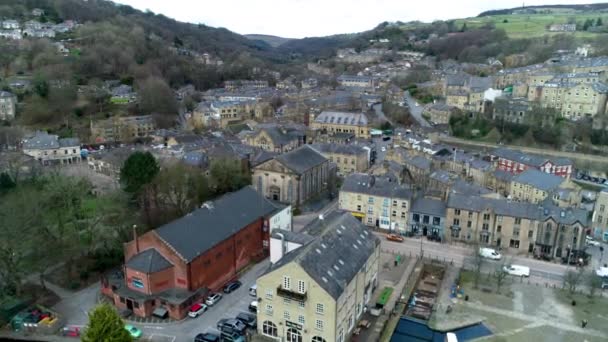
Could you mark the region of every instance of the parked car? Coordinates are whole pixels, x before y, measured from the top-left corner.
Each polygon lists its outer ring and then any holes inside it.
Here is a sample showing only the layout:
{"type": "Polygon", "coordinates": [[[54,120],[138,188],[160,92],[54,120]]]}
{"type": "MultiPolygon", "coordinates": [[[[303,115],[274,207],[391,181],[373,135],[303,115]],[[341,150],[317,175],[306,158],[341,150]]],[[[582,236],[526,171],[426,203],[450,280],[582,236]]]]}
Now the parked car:
{"type": "Polygon", "coordinates": [[[257,320],[256,315],[250,314],[251,313],[240,312],[235,318],[240,321],[246,325],[250,328],[255,329],[257,326],[257,320]]]}
{"type": "Polygon", "coordinates": [[[387,240],[397,242],[403,242],[404,240],[405,239],[401,236],[396,234],[387,234],[387,240]]]}
{"type": "Polygon", "coordinates": [[[252,301],[249,306],[249,308],[248,306],[249,311],[256,313],[257,313],[258,305],[258,301],[252,301]]]}
{"type": "Polygon", "coordinates": [[[252,285],[249,289],[249,295],[255,297],[257,296],[257,284],[252,285]]]}
{"type": "Polygon", "coordinates": [[[72,326],[65,326],[61,331],[62,336],[71,337],[79,337],[81,333],[81,329],[80,327],[72,326]]]}
{"type": "Polygon", "coordinates": [[[208,308],[209,307],[205,304],[201,303],[194,303],[190,308],[189,313],[188,311],[188,316],[192,318],[195,318],[204,313],[208,308]]]}
{"type": "Polygon", "coordinates": [[[479,249],[479,255],[485,258],[491,259],[494,260],[500,260],[502,255],[495,250],[491,248],[486,248],[482,247],[480,248],[479,249]]]}
{"type": "Polygon", "coordinates": [[[235,330],[231,328],[227,327],[225,327],[225,329],[221,331],[221,341],[224,342],[245,342],[245,340],[242,334],[235,330]]]}
{"type": "Polygon", "coordinates": [[[194,342],[219,342],[220,340],[220,336],[216,334],[210,333],[200,333],[198,334],[197,334],[194,340],[194,342]]]}
{"type": "Polygon", "coordinates": [[[516,265],[510,265],[506,266],[503,266],[503,270],[510,275],[524,277],[529,277],[530,275],[530,268],[526,266],[516,265]]]}
{"type": "Polygon", "coordinates": [[[212,306],[216,304],[222,298],[222,294],[218,293],[213,293],[208,296],[206,301],[205,302],[206,305],[208,306],[212,306]]]}
{"type": "Polygon", "coordinates": [[[237,280],[229,283],[224,286],[223,292],[226,293],[230,293],[234,291],[239,288],[242,284],[241,282],[237,280]]]}
{"type": "Polygon", "coordinates": [[[382,152],[386,152],[386,147],[384,146],[382,146],[381,149],[382,152]]]}
{"type": "Polygon", "coordinates": [[[239,320],[235,319],[221,319],[217,324],[217,329],[221,331],[227,330],[225,329],[227,328],[232,329],[238,332],[242,335],[245,331],[247,327],[244,323],[239,320]]]}
{"type": "Polygon", "coordinates": [[[142,335],[142,331],[138,328],[132,325],[128,324],[124,326],[125,328],[134,339],[139,339],[142,335]]]}
{"type": "Polygon", "coordinates": [[[600,242],[596,240],[589,236],[586,236],[586,244],[593,246],[600,246],[601,244],[600,242]]]}

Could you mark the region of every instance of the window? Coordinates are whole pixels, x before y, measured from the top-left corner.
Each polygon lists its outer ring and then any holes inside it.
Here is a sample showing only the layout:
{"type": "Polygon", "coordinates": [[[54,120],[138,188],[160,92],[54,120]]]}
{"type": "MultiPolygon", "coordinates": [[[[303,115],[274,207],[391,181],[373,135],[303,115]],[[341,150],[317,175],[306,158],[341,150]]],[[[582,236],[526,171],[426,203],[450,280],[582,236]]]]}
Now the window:
{"type": "Polygon", "coordinates": [[[467,221],[467,228],[471,228],[472,224],[472,221],[467,221]]]}
{"type": "Polygon", "coordinates": [[[298,301],[298,304],[299,308],[304,308],[305,306],[305,302],[303,301],[298,301]]]}
{"type": "Polygon", "coordinates": [[[287,335],[286,341],[289,342],[302,342],[302,337],[301,332],[296,329],[292,328],[288,328],[287,331],[286,335],[287,335]]]}
{"type": "Polygon", "coordinates": [[[470,220],[473,216],[473,213],[472,212],[468,212],[468,217],[470,220]]]}
{"type": "Polygon", "coordinates": [[[369,225],[373,224],[373,218],[369,217],[367,219],[367,224],[369,225]]]}
{"type": "Polygon", "coordinates": [[[519,248],[519,240],[510,239],[512,240],[510,240],[510,244],[509,246],[513,248],[519,248]]]}
{"type": "Polygon", "coordinates": [[[361,205],[357,205],[357,211],[360,212],[361,212],[361,205]]]}
{"type": "Polygon", "coordinates": [[[298,323],[303,324],[305,324],[305,317],[303,315],[299,315],[298,318],[298,323]]]}
{"type": "Polygon", "coordinates": [[[321,303],[317,303],[316,306],[316,313],[319,314],[324,314],[324,304],[321,303]]]}
{"type": "Polygon", "coordinates": [[[266,313],[270,315],[274,314],[273,313],[273,306],[269,304],[266,304],[266,313]]]}
{"type": "Polygon", "coordinates": [[[601,204],[603,205],[600,205],[600,212],[604,212],[605,208],[605,205],[601,204]]]}
{"type": "Polygon", "coordinates": [[[283,298],[283,301],[284,305],[290,305],[291,303],[291,299],[287,298],[283,298]]]}
{"type": "Polygon", "coordinates": [[[484,214],[483,216],[483,220],[486,221],[490,219],[490,215],[488,214],[484,214]]]}
{"type": "Polygon", "coordinates": [[[518,237],[520,233],[520,229],[518,228],[514,228],[513,231],[513,235],[514,237],[518,237]]]}
{"type": "Polygon", "coordinates": [[[132,286],[136,288],[143,289],[144,287],[144,285],[141,279],[133,277],[131,282],[132,286]]]}
{"type": "Polygon", "coordinates": [[[338,340],[338,342],[344,342],[344,333],[342,327],[339,331],[338,340]]]}
{"type": "Polygon", "coordinates": [[[288,311],[284,311],[284,319],[289,320],[290,320],[290,313],[288,311]]]}
{"type": "Polygon", "coordinates": [[[489,225],[487,223],[483,223],[482,226],[482,230],[487,231],[489,230],[489,225]]]}
{"type": "Polygon", "coordinates": [[[459,226],[460,222],[459,219],[454,219],[453,224],[455,226],[459,226]]]}
{"type": "Polygon", "coordinates": [[[302,293],[302,294],[306,292],[306,286],[305,281],[299,280],[298,283],[298,293],[302,293]]]}
{"type": "Polygon", "coordinates": [[[321,331],[323,330],[324,322],[321,320],[317,319],[315,323],[315,327],[316,329],[321,331]]]}
{"type": "Polygon", "coordinates": [[[357,195],[357,200],[361,200],[361,195],[357,195]]]}
{"type": "Polygon", "coordinates": [[[392,216],[395,217],[397,216],[397,211],[392,211],[392,216]]]}
{"type": "Polygon", "coordinates": [[[312,342],[325,342],[327,341],[323,338],[319,336],[315,336],[312,338],[312,342]]]}
{"type": "Polygon", "coordinates": [[[500,226],[499,224],[497,227],[497,232],[500,233],[502,228],[501,224],[500,226]]]}
{"type": "Polygon", "coordinates": [[[270,321],[264,321],[263,324],[263,329],[262,333],[267,336],[274,337],[278,337],[278,330],[276,325],[270,321]]]}
{"type": "Polygon", "coordinates": [[[533,236],[533,230],[529,230],[528,233],[528,238],[532,238],[533,236]]]}
{"type": "Polygon", "coordinates": [[[139,302],[134,301],[133,304],[134,308],[139,308],[140,306],[139,302]]]}
{"type": "Polygon", "coordinates": [[[521,218],[515,218],[515,224],[519,225],[520,223],[521,225],[521,218]]]}
{"type": "Polygon", "coordinates": [[[289,276],[284,276],[283,279],[283,289],[290,290],[291,288],[291,280],[289,276]]]}
{"type": "Polygon", "coordinates": [[[369,197],[368,199],[368,203],[373,204],[374,202],[374,198],[373,197],[369,197]]]}
{"type": "Polygon", "coordinates": [[[265,294],[266,298],[272,300],[273,298],[273,290],[271,289],[267,289],[265,294]]]}
{"type": "Polygon", "coordinates": [[[354,318],[352,314],[351,314],[348,321],[348,329],[350,332],[354,326],[354,318]]]}
{"type": "Polygon", "coordinates": [[[420,222],[420,215],[418,214],[413,214],[413,221],[417,223],[420,222]]]}
{"type": "Polygon", "coordinates": [[[601,223],[603,222],[603,218],[600,214],[598,217],[598,223],[602,224],[601,223]]]}
{"type": "Polygon", "coordinates": [[[405,212],[401,212],[401,218],[406,218],[406,213],[405,212]]]}
{"type": "Polygon", "coordinates": [[[460,209],[455,209],[454,214],[455,212],[455,215],[459,216],[461,213],[460,209]]]}
{"type": "Polygon", "coordinates": [[[367,213],[371,215],[372,213],[373,215],[373,207],[371,206],[369,206],[367,212],[367,213]]]}
{"type": "Polygon", "coordinates": [[[402,202],[402,208],[407,208],[407,202],[402,202]]]}
{"type": "Polygon", "coordinates": [[[393,204],[392,205],[396,207],[398,205],[396,200],[393,200],[393,204]]]}

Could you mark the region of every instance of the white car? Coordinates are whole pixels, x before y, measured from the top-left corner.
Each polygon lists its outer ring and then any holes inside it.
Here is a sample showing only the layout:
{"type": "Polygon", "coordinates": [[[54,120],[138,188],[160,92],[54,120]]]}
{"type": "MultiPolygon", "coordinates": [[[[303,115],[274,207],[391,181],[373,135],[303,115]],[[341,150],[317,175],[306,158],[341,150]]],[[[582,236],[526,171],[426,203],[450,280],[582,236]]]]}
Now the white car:
{"type": "Polygon", "coordinates": [[[485,258],[486,258],[494,260],[500,260],[502,255],[495,250],[494,249],[481,247],[479,250],[479,255],[485,258]]]}
{"type": "Polygon", "coordinates": [[[529,277],[530,275],[530,268],[525,266],[517,265],[509,265],[503,267],[503,270],[510,275],[522,277],[529,277]]]}
{"type": "Polygon", "coordinates": [[[188,313],[188,316],[192,318],[195,318],[204,313],[207,310],[208,306],[202,303],[196,303],[192,305],[188,313]]]}
{"type": "Polygon", "coordinates": [[[215,293],[210,295],[209,296],[205,302],[206,305],[208,306],[212,306],[218,302],[220,299],[221,301],[222,295],[219,293],[215,293]]]}
{"type": "Polygon", "coordinates": [[[382,146],[384,147],[381,147],[381,151],[384,152],[386,151],[386,147],[382,146]]]}
{"type": "Polygon", "coordinates": [[[595,240],[591,237],[590,236],[586,236],[586,244],[594,246],[599,246],[602,244],[599,241],[595,240]]]}

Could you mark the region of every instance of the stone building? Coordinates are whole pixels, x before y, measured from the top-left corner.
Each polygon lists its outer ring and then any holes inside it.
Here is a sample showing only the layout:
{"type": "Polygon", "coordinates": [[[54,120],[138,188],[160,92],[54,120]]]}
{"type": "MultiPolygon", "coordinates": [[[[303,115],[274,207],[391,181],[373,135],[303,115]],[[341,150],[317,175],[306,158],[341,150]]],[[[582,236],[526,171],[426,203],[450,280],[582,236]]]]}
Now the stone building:
{"type": "Polygon", "coordinates": [[[337,144],[315,144],[310,145],[337,166],[337,173],[340,175],[346,175],[355,172],[364,172],[368,170],[370,164],[369,159],[369,150],[364,148],[363,146],[350,144],[351,145],[337,144]]]}
{"type": "Polygon", "coordinates": [[[98,143],[107,142],[129,142],[139,138],[149,137],[157,128],[154,118],[150,115],[146,115],[142,116],[137,116],[115,117],[100,121],[92,122],[90,126],[91,134],[91,141],[98,143]]]}
{"type": "Polygon", "coordinates": [[[252,182],[257,191],[265,197],[273,200],[291,204],[295,206],[299,206],[328,187],[328,183],[331,170],[328,159],[308,145],[304,145],[292,151],[275,157],[258,165],[253,168],[252,182]]]}
{"type": "Polygon", "coordinates": [[[256,127],[254,131],[244,136],[242,140],[245,144],[256,147],[259,147],[267,151],[280,153],[284,153],[292,150],[300,146],[306,142],[306,136],[305,127],[297,127],[272,124],[261,124],[256,127]]]}
{"type": "Polygon", "coordinates": [[[0,121],[4,120],[9,121],[14,119],[16,114],[17,97],[13,94],[9,92],[5,91],[0,91],[0,121]]]}
{"type": "Polygon", "coordinates": [[[35,135],[24,140],[23,147],[23,153],[31,157],[45,165],[57,163],[68,164],[81,161],[81,150],[79,138],[60,138],[56,135],[51,135],[46,132],[37,131],[35,135]]]}
{"type": "Polygon", "coordinates": [[[370,130],[367,116],[363,113],[336,112],[330,111],[324,111],[317,115],[311,114],[310,122],[310,126],[312,129],[319,130],[323,133],[330,135],[341,133],[349,133],[354,134],[356,138],[370,139],[369,130],[370,130]]]}

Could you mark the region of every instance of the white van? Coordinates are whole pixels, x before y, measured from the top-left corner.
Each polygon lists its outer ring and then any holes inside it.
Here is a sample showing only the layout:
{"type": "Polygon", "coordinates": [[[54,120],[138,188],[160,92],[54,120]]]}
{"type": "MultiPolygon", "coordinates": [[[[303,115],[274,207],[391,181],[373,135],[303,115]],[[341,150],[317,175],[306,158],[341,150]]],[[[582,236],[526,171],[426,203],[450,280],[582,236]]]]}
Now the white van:
{"type": "Polygon", "coordinates": [[[457,336],[453,333],[450,332],[446,334],[445,338],[445,342],[458,342],[457,336]]]}
{"type": "Polygon", "coordinates": [[[494,260],[500,260],[502,255],[495,250],[494,249],[481,247],[479,250],[479,255],[485,258],[488,258],[494,260]]]}
{"type": "Polygon", "coordinates": [[[257,284],[252,285],[249,289],[249,292],[250,296],[257,297],[257,284]]]}

